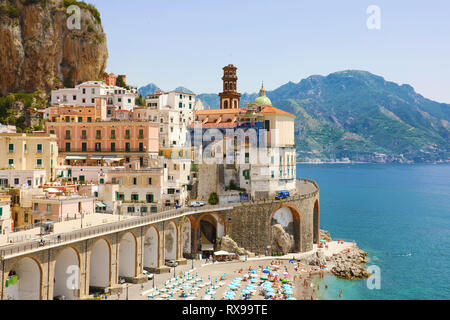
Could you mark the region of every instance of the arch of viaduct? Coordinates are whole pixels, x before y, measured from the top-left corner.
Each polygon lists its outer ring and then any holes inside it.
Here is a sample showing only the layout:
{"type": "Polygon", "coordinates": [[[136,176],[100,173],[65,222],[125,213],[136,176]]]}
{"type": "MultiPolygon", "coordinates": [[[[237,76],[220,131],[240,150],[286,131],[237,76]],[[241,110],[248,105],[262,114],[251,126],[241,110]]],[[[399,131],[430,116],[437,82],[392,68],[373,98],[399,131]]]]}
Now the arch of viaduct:
{"type": "Polygon", "coordinates": [[[182,216],[165,221],[127,229],[70,243],[40,250],[9,258],[5,257],[1,260],[2,280],[1,299],[42,300],[50,300],[63,294],[67,299],[81,299],[87,297],[92,290],[103,290],[107,288],[112,292],[123,291],[118,279],[123,278],[132,283],[142,283],[148,281],[142,272],[146,270],[156,273],[170,272],[169,268],[165,267],[165,260],[176,260],[181,264],[186,264],[188,259],[201,251],[205,233],[212,229],[216,238],[228,235],[241,246],[252,252],[263,254],[268,253],[267,249],[272,243],[272,221],[275,214],[281,210],[290,212],[292,216],[296,252],[305,252],[313,249],[313,244],[319,242],[319,188],[316,192],[280,201],[267,201],[235,205],[224,211],[211,211],[182,216]],[[13,272],[18,278],[15,286],[5,284],[13,272]]]}

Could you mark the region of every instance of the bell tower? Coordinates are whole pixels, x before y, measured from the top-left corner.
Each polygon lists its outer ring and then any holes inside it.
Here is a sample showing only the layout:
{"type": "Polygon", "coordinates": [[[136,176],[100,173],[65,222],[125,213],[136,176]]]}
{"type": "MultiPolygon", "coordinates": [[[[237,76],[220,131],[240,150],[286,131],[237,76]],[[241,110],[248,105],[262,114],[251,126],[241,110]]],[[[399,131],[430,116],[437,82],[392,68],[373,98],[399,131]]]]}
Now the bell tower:
{"type": "Polygon", "coordinates": [[[240,100],[241,94],[237,92],[237,82],[238,78],[236,72],[237,68],[231,64],[223,68],[224,72],[224,76],[222,77],[223,83],[223,92],[219,94],[220,98],[220,109],[240,109],[240,100]]]}

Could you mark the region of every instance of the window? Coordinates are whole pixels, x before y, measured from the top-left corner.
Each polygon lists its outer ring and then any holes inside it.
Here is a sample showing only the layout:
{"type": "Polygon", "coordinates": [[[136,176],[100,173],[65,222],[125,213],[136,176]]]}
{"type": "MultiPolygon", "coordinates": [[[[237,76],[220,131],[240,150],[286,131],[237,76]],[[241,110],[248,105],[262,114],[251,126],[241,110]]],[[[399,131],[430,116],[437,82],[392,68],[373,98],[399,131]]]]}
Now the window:
{"type": "Polygon", "coordinates": [[[189,109],[192,109],[192,104],[190,103],[189,105],[189,109]]]}
{"type": "Polygon", "coordinates": [[[146,198],[147,203],[153,203],[154,201],[154,195],[152,194],[148,194],[147,193],[146,198]]]}
{"type": "Polygon", "coordinates": [[[87,150],[87,144],[88,143],[84,142],[82,144],[82,152],[86,152],[87,150]]]}
{"type": "Polygon", "coordinates": [[[71,142],[70,144],[69,142],[65,144],[65,151],[66,151],[70,152],[71,148],[71,142]]]}
{"type": "Polygon", "coordinates": [[[101,139],[101,130],[96,130],[96,139],[101,139]]]}
{"type": "Polygon", "coordinates": [[[84,104],[86,103],[86,99],[84,97],[82,100],[83,105],[84,104]]]}
{"type": "Polygon", "coordinates": [[[100,181],[100,184],[104,184],[104,179],[102,178],[98,181],[100,181]]]}
{"type": "Polygon", "coordinates": [[[77,100],[77,96],[75,95],[73,95],[73,100],[76,101],[77,100]]]}
{"type": "Polygon", "coordinates": [[[15,178],[14,180],[14,184],[17,185],[19,185],[20,181],[19,183],[19,178],[15,178]]]}
{"type": "Polygon", "coordinates": [[[28,223],[29,218],[29,214],[27,213],[25,213],[24,218],[24,222],[28,223]]]}
{"type": "Polygon", "coordinates": [[[83,122],[83,118],[82,117],[78,117],[78,122],[81,122],[79,123],[83,122]]]}
{"type": "Polygon", "coordinates": [[[111,134],[110,138],[112,139],[116,139],[116,131],[115,130],[111,130],[111,134]]]}
{"type": "Polygon", "coordinates": [[[270,131],[270,120],[265,120],[264,125],[264,129],[268,131],[270,131]]]}
{"type": "Polygon", "coordinates": [[[131,99],[128,99],[128,103],[131,104],[131,99]]]}
{"type": "Polygon", "coordinates": [[[128,143],[125,143],[125,150],[126,152],[130,152],[130,143],[126,142],[128,143]]]}
{"type": "Polygon", "coordinates": [[[141,129],[139,131],[139,139],[144,139],[144,131],[145,130],[141,129]]]}
{"type": "Polygon", "coordinates": [[[182,102],[179,103],[179,108],[182,108],[183,106],[182,102]]]}
{"type": "Polygon", "coordinates": [[[11,165],[9,166],[14,165],[14,159],[9,159],[8,162],[8,164],[11,165]]]}
{"type": "Polygon", "coordinates": [[[148,208],[146,207],[141,207],[141,212],[144,213],[148,212],[148,208]]]}
{"type": "Polygon", "coordinates": [[[87,134],[86,130],[82,130],[81,139],[87,139],[87,134]]]}
{"type": "Polygon", "coordinates": [[[42,144],[37,144],[37,153],[42,153],[43,148],[42,150],[42,144]]]}
{"type": "Polygon", "coordinates": [[[95,94],[95,88],[92,88],[91,91],[92,94],[95,94]]]}
{"type": "Polygon", "coordinates": [[[95,104],[95,99],[93,97],[91,100],[92,105],[94,102],[95,104]]]}
{"type": "Polygon", "coordinates": [[[9,144],[9,153],[14,153],[14,144],[9,144]]]}
{"type": "Polygon", "coordinates": [[[37,167],[42,167],[42,159],[37,159],[36,163],[37,167]]]}
{"type": "Polygon", "coordinates": [[[71,138],[71,134],[70,130],[66,130],[65,133],[65,138],[66,140],[70,140],[71,138]]]}
{"type": "Polygon", "coordinates": [[[151,185],[152,185],[152,178],[148,178],[148,184],[151,185]]]}
{"type": "Polygon", "coordinates": [[[88,117],[87,120],[88,123],[92,122],[92,117],[88,117]]]}
{"type": "Polygon", "coordinates": [[[130,139],[130,131],[128,128],[125,132],[125,139],[130,139]]]}
{"type": "Polygon", "coordinates": [[[141,141],[139,144],[139,152],[143,152],[144,150],[144,145],[141,141]]]}
{"type": "Polygon", "coordinates": [[[118,102],[121,103],[122,101],[122,99],[120,98],[118,98],[118,102]]]}
{"type": "Polygon", "coordinates": [[[97,152],[101,152],[101,143],[95,143],[95,151],[97,152]]]}
{"type": "Polygon", "coordinates": [[[116,150],[116,144],[115,143],[111,143],[111,152],[115,152],[116,150]]]}
{"type": "Polygon", "coordinates": [[[133,207],[128,207],[127,210],[128,213],[134,213],[135,212],[135,208],[133,207]]]}
{"type": "Polygon", "coordinates": [[[70,117],[68,116],[65,117],[65,122],[70,122],[70,117]]]}
{"type": "Polygon", "coordinates": [[[134,201],[139,201],[139,195],[137,194],[132,194],[131,196],[131,200],[134,201]]]}
{"type": "Polygon", "coordinates": [[[86,94],[86,89],[84,87],[82,90],[82,94],[86,94]]]}
{"type": "Polygon", "coordinates": [[[137,185],[137,178],[135,177],[131,179],[133,179],[133,185],[137,185]]]}
{"type": "Polygon", "coordinates": [[[85,180],[85,176],[81,176],[80,174],[79,179],[79,181],[82,182],[86,181],[85,180]]]}

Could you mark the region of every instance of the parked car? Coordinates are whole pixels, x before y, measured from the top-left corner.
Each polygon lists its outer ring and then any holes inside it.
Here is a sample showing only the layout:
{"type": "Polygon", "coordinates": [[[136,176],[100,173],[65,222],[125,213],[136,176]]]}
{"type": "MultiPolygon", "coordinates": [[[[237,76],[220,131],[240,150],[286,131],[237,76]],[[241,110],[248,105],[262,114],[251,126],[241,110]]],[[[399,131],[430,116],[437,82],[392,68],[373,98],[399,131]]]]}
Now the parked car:
{"type": "Polygon", "coordinates": [[[205,206],[205,203],[198,201],[191,201],[189,204],[190,207],[200,207],[205,206]]]}
{"type": "Polygon", "coordinates": [[[152,280],[154,276],[153,274],[145,270],[144,269],[143,273],[146,277],[147,275],[147,278],[148,280],[152,280]]]}
{"type": "Polygon", "coordinates": [[[275,197],[275,200],[280,200],[285,199],[290,197],[290,192],[286,190],[282,190],[284,191],[279,191],[275,197]]]}
{"type": "Polygon", "coordinates": [[[173,267],[174,267],[178,266],[178,262],[174,260],[166,260],[165,262],[166,266],[173,267]]]}

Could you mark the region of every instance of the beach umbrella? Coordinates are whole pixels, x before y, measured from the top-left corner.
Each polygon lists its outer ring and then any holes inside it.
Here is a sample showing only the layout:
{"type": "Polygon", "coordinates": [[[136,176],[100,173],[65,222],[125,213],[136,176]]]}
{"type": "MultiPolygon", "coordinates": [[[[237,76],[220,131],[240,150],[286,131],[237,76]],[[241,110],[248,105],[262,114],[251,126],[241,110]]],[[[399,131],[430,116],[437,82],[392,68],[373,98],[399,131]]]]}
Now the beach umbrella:
{"type": "Polygon", "coordinates": [[[285,300],[297,300],[297,299],[293,297],[289,297],[285,300]]]}
{"type": "Polygon", "coordinates": [[[289,279],[285,278],[281,281],[284,283],[288,283],[289,281],[289,279]]]}
{"type": "Polygon", "coordinates": [[[192,288],[188,285],[185,285],[180,288],[185,289],[187,290],[192,288]]]}
{"type": "Polygon", "coordinates": [[[269,272],[270,274],[270,270],[268,269],[264,269],[263,272],[264,273],[268,274],[269,272]]]}
{"type": "Polygon", "coordinates": [[[253,274],[258,273],[256,272],[258,271],[254,270],[249,271],[253,274]]]}
{"type": "Polygon", "coordinates": [[[268,277],[266,276],[261,276],[260,279],[263,280],[268,280],[268,277]]]}
{"type": "Polygon", "coordinates": [[[267,292],[266,295],[272,297],[270,296],[274,296],[277,295],[273,292],[267,292]]]}
{"type": "Polygon", "coordinates": [[[250,291],[248,290],[243,290],[242,293],[245,294],[250,294],[250,291]]]}
{"type": "Polygon", "coordinates": [[[258,281],[256,278],[252,278],[250,281],[254,283],[258,281]]]}

